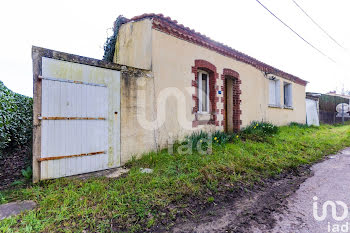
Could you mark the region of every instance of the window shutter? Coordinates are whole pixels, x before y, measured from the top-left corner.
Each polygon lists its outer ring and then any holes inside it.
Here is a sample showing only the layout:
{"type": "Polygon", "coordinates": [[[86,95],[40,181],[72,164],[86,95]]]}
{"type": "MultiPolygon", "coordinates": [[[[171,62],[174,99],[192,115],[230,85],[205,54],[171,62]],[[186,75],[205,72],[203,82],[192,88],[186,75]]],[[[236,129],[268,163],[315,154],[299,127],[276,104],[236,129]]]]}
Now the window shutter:
{"type": "Polygon", "coordinates": [[[288,107],[292,107],[292,85],[289,83],[285,83],[284,86],[284,105],[288,107]]]}
{"type": "Polygon", "coordinates": [[[206,74],[202,74],[201,83],[202,81],[202,90],[201,88],[202,92],[202,111],[204,112],[208,112],[208,96],[209,98],[208,91],[208,78],[206,74]]]}
{"type": "Polygon", "coordinates": [[[292,84],[289,84],[288,87],[288,92],[289,102],[289,106],[292,107],[293,106],[292,97],[292,84]]]}
{"type": "Polygon", "coordinates": [[[283,87],[284,99],[283,97],[284,101],[284,106],[288,106],[288,86],[284,83],[283,87]]]}
{"type": "Polygon", "coordinates": [[[202,112],[202,73],[200,72],[198,72],[198,111],[201,112],[202,112]]]}
{"type": "Polygon", "coordinates": [[[269,104],[274,105],[275,105],[276,100],[275,97],[275,90],[276,92],[275,88],[276,90],[275,85],[275,81],[273,80],[269,80],[269,104]]]}
{"type": "Polygon", "coordinates": [[[198,93],[198,112],[209,112],[209,101],[210,103],[209,94],[210,90],[209,89],[209,77],[208,73],[207,73],[200,71],[198,73],[198,89],[197,87],[198,93]]]}
{"type": "Polygon", "coordinates": [[[280,92],[281,94],[280,87],[280,82],[281,81],[277,80],[275,82],[276,89],[275,87],[275,97],[276,99],[275,104],[278,106],[280,106],[280,99],[281,95],[280,92]]]}

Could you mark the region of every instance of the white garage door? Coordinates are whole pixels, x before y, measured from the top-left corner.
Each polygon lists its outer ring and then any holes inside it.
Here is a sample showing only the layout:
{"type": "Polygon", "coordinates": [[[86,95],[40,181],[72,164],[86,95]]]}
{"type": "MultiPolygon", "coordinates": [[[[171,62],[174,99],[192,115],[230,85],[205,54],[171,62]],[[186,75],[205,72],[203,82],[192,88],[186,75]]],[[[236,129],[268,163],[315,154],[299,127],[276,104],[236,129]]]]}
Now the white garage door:
{"type": "Polygon", "coordinates": [[[108,168],[108,124],[107,120],[108,116],[108,90],[106,86],[97,84],[76,82],[67,80],[42,77],[42,112],[41,119],[42,123],[41,132],[42,139],[41,148],[41,179],[47,179],[68,176],[101,170],[108,168]]]}

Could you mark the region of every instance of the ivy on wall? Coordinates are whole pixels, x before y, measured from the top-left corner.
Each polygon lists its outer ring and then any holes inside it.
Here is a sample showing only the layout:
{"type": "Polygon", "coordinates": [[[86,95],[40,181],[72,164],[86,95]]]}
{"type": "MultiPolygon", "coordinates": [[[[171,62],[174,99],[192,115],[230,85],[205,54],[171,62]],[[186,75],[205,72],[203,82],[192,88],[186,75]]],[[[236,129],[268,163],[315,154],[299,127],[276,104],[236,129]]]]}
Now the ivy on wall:
{"type": "Polygon", "coordinates": [[[26,147],[30,147],[32,140],[32,117],[33,99],[29,97],[15,93],[10,90],[0,81],[0,157],[6,156],[7,152],[26,147]]]}
{"type": "Polygon", "coordinates": [[[113,62],[113,59],[115,51],[115,47],[117,40],[119,29],[121,25],[127,22],[127,19],[121,15],[119,15],[116,20],[114,24],[114,28],[113,29],[114,31],[112,36],[108,37],[104,45],[104,53],[103,60],[111,62],[113,62]]]}

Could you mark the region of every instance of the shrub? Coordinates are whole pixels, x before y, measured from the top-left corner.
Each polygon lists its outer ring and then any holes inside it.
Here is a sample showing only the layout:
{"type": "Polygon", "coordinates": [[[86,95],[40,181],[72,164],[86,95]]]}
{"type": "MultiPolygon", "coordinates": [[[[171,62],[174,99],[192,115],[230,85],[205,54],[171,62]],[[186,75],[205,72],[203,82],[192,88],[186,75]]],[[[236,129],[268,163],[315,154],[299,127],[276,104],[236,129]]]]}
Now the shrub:
{"type": "Polygon", "coordinates": [[[9,151],[15,149],[26,147],[31,145],[32,135],[32,109],[33,103],[32,98],[15,93],[10,90],[0,81],[0,157],[4,155],[5,151],[9,151]]]}
{"type": "Polygon", "coordinates": [[[244,139],[248,139],[258,141],[265,141],[268,136],[272,136],[278,133],[278,127],[270,123],[266,122],[259,122],[253,121],[250,125],[244,128],[240,133],[241,137],[244,139]]]}

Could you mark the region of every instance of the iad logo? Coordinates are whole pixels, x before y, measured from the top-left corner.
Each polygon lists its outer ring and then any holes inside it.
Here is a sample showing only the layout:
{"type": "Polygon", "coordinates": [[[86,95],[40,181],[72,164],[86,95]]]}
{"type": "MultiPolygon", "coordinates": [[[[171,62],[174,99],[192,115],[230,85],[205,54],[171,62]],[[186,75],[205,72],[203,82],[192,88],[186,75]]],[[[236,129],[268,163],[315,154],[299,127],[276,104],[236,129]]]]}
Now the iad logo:
{"type": "Polygon", "coordinates": [[[348,208],[346,204],[344,202],[340,201],[334,201],[336,202],[331,201],[327,201],[323,203],[322,210],[322,214],[320,217],[318,214],[318,202],[317,204],[318,197],[314,196],[313,198],[314,202],[313,203],[313,214],[314,218],[318,221],[322,221],[326,219],[327,215],[327,210],[329,205],[331,208],[331,210],[332,218],[337,221],[342,221],[346,219],[348,215],[348,208]],[[337,205],[338,205],[343,208],[343,213],[341,216],[337,216],[337,205]]]}
{"type": "MultiPolygon", "coordinates": [[[[318,197],[314,196],[313,199],[314,200],[313,205],[313,214],[314,218],[318,221],[323,221],[327,218],[328,212],[328,206],[330,206],[331,214],[332,218],[337,221],[344,221],[348,216],[348,207],[344,202],[340,201],[327,201],[323,203],[322,208],[322,212],[321,216],[319,215],[318,210],[318,197]],[[337,214],[337,208],[338,206],[338,213],[342,213],[339,217],[337,214]],[[340,206],[341,209],[339,209],[340,206]]],[[[337,224],[331,224],[329,221],[327,224],[327,228],[328,232],[349,232],[349,222],[344,222],[337,224]]]]}

